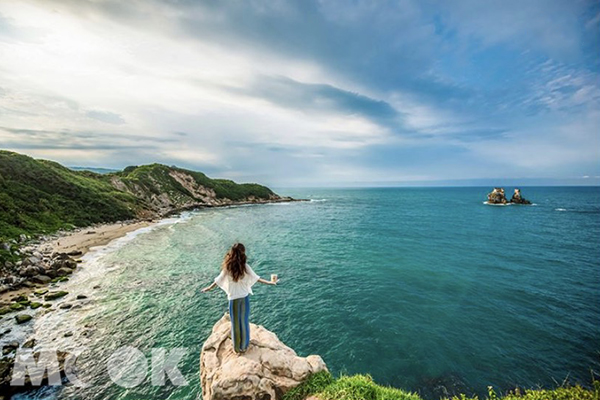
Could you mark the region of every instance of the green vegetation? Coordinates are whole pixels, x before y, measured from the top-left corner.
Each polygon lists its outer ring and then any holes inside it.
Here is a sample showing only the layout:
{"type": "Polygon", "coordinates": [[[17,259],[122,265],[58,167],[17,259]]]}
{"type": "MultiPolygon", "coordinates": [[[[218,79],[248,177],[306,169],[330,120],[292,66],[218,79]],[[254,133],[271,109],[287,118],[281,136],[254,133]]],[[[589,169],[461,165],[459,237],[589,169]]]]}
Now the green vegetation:
{"type": "MultiPolygon", "coordinates": [[[[578,385],[574,386],[565,386],[554,389],[547,389],[525,390],[521,392],[517,390],[504,396],[499,395],[489,386],[487,400],[600,400],[600,381],[593,381],[593,389],[586,389],[578,385]]],[[[453,397],[451,400],[480,400],[476,397],[469,397],[462,395],[453,397]]]]}
{"type": "Polygon", "coordinates": [[[258,198],[266,199],[275,194],[268,188],[261,185],[252,183],[246,184],[239,184],[230,180],[220,179],[212,179],[200,172],[187,170],[173,166],[169,167],[161,164],[152,164],[141,166],[132,166],[126,167],[123,171],[112,174],[106,174],[107,178],[113,175],[120,177],[122,182],[131,188],[135,185],[155,194],[166,193],[172,198],[183,199],[196,196],[170,175],[175,171],[192,178],[189,183],[202,186],[206,188],[214,190],[217,199],[229,199],[235,201],[240,201],[251,196],[258,198]]]}
{"type": "Polygon", "coordinates": [[[282,400],[302,400],[311,395],[315,395],[322,400],[422,400],[418,395],[398,389],[379,385],[375,383],[369,375],[362,375],[344,376],[334,379],[329,372],[324,371],[313,375],[304,383],[285,394],[282,400]]]}
{"type": "MultiPolygon", "coordinates": [[[[36,160],[30,157],[7,151],[0,151],[0,241],[17,237],[21,234],[29,235],[46,233],[75,226],[85,226],[99,222],[123,220],[135,217],[138,201],[134,196],[117,190],[107,182],[99,179],[100,175],[86,171],[73,171],[54,162],[43,160],[36,160]]],[[[1,249],[0,259],[10,259],[11,252],[1,249]]]]}
{"type": "MultiPolygon", "coordinates": [[[[191,206],[206,204],[206,199],[242,201],[252,198],[268,199],[275,195],[269,188],[256,184],[238,184],[230,180],[212,179],[202,173],[158,164],[127,167],[122,171],[100,174],[85,170],[73,170],[51,161],[39,160],[17,153],[0,150],[0,244],[23,234],[31,236],[99,223],[158,216],[168,212],[191,206]]],[[[18,248],[13,242],[9,249],[0,246],[0,263],[7,261],[16,262],[19,258],[15,253],[18,248]]]]}
{"type": "MultiPolygon", "coordinates": [[[[323,371],[313,375],[305,382],[284,395],[283,400],[303,400],[307,397],[313,395],[322,400],[422,400],[418,395],[394,388],[382,386],[375,383],[369,375],[342,376],[336,379],[328,372],[323,371]]],[[[587,389],[577,386],[560,387],[552,390],[541,389],[535,390],[526,390],[522,393],[517,391],[503,396],[497,395],[490,386],[487,400],[600,400],[600,382],[595,381],[593,390],[587,389]]],[[[453,397],[452,400],[479,400],[478,397],[469,397],[462,395],[453,397]]]]}

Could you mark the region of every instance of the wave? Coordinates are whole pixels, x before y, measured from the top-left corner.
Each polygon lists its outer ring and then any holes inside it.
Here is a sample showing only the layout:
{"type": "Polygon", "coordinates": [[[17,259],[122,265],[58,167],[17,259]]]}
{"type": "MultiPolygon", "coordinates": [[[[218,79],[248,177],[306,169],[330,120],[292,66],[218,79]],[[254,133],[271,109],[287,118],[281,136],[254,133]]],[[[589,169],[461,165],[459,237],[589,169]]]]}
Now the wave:
{"type": "Polygon", "coordinates": [[[555,211],[563,212],[568,210],[564,208],[563,208],[556,208],[555,211]]]}
{"type": "Polygon", "coordinates": [[[491,203],[487,201],[484,201],[483,204],[493,206],[508,206],[513,205],[512,203],[500,204],[495,203],[491,203]]]}
{"type": "Polygon", "coordinates": [[[310,202],[323,202],[327,201],[327,199],[310,199],[310,202]]]}

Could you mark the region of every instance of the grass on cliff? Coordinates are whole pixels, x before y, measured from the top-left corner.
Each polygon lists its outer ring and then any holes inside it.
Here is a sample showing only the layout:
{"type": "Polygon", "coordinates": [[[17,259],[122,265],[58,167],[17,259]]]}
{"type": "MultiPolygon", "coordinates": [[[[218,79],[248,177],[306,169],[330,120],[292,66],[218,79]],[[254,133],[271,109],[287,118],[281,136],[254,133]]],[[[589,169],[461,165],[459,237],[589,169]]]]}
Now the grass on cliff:
{"type": "Polygon", "coordinates": [[[98,178],[100,175],[86,171],[73,171],[55,162],[44,160],[37,160],[21,154],[0,150],[0,241],[16,237],[21,234],[38,234],[52,232],[62,228],[68,228],[74,226],[86,226],[94,223],[129,219],[135,217],[135,208],[138,202],[134,196],[117,190],[108,183],[98,178]]]}
{"type": "MultiPolygon", "coordinates": [[[[323,371],[313,375],[305,382],[284,395],[283,400],[303,400],[312,395],[322,400],[421,400],[421,397],[416,394],[397,389],[376,384],[369,375],[342,376],[336,379],[328,372],[323,371]]],[[[595,381],[593,390],[587,389],[577,386],[560,387],[552,390],[541,389],[535,390],[527,390],[522,393],[511,393],[504,396],[499,396],[490,388],[487,400],[600,400],[600,382],[595,381]]],[[[453,397],[452,400],[485,400],[475,397],[469,397],[462,395],[453,397]]]]}
{"type": "MultiPolygon", "coordinates": [[[[253,183],[249,183],[239,184],[230,180],[222,179],[214,179],[210,178],[201,172],[188,170],[172,166],[170,167],[160,164],[151,164],[140,166],[130,166],[119,172],[113,173],[121,179],[127,186],[136,185],[156,194],[167,193],[172,197],[193,197],[193,195],[176,180],[171,176],[171,172],[179,172],[192,177],[196,183],[210,189],[214,190],[216,197],[220,199],[229,199],[235,201],[239,201],[251,196],[262,199],[266,199],[275,194],[267,187],[253,183]]],[[[109,174],[104,177],[109,178],[111,174],[109,174]]]]}
{"type": "MultiPolygon", "coordinates": [[[[238,184],[230,180],[212,179],[202,173],[158,164],[127,167],[124,171],[102,174],[86,171],[75,171],[52,161],[35,159],[18,153],[0,150],[0,242],[15,238],[21,234],[34,235],[49,233],[62,229],[87,226],[98,223],[126,220],[157,211],[148,199],[154,196],[167,195],[175,209],[180,205],[201,202],[170,174],[177,172],[187,175],[198,184],[213,190],[217,198],[239,201],[252,196],[261,199],[267,199],[274,194],[269,188],[256,184],[238,184]],[[119,190],[111,183],[111,179],[120,180],[129,190],[119,190]]],[[[14,258],[13,252],[0,249],[0,262],[14,258]]]]}

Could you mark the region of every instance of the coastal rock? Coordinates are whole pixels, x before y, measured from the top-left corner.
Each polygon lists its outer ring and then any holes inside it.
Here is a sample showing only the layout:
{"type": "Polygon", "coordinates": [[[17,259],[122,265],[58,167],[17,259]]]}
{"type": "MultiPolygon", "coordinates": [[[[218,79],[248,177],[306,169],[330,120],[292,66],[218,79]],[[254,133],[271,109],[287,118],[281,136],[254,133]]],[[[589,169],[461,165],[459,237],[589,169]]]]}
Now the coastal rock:
{"type": "Polygon", "coordinates": [[[230,333],[231,327],[229,316],[225,314],[214,326],[211,334],[203,346],[200,361],[202,392],[203,400],[210,400],[240,399],[249,400],[271,400],[280,399],[287,391],[303,382],[311,375],[320,371],[327,370],[326,366],[320,356],[312,355],[305,358],[297,356],[296,352],[281,342],[274,333],[269,331],[262,326],[250,324],[251,339],[249,348],[243,355],[237,355],[233,350],[230,333]]]}
{"type": "Polygon", "coordinates": [[[489,204],[506,204],[509,202],[508,201],[505,196],[505,193],[503,188],[494,188],[487,196],[488,200],[487,200],[489,204]]]}
{"type": "Polygon", "coordinates": [[[519,204],[528,205],[532,203],[528,200],[524,199],[521,195],[520,189],[514,189],[514,193],[510,201],[506,197],[504,188],[494,188],[487,196],[487,203],[495,205],[502,204],[500,205],[513,204],[519,204]]]}
{"type": "Polygon", "coordinates": [[[21,324],[26,322],[32,319],[32,316],[28,314],[19,314],[15,316],[15,321],[16,319],[17,324],[21,324]]]}
{"type": "Polygon", "coordinates": [[[57,299],[61,297],[63,297],[69,293],[65,291],[58,291],[56,292],[51,292],[45,295],[44,299],[45,301],[49,301],[57,299]]]}
{"type": "Polygon", "coordinates": [[[34,275],[31,280],[36,283],[45,284],[50,282],[51,280],[51,278],[45,275],[34,275]]]}
{"type": "Polygon", "coordinates": [[[56,272],[58,276],[64,276],[69,275],[73,273],[73,269],[65,267],[60,267],[56,272]]]}
{"type": "Polygon", "coordinates": [[[528,200],[523,198],[521,195],[520,189],[515,188],[514,193],[511,199],[511,203],[518,204],[522,204],[527,205],[532,203],[528,200]]]}
{"type": "MultiPolygon", "coordinates": [[[[33,385],[30,378],[28,371],[13,371],[16,359],[7,357],[0,360],[0,398],[6,395],[6,399],[10,399],[12,395],[39,387],[39,385],[33,385]],[[9,384],[13,378],[17,379],[25,372],[26,376],[23,376],[24,384],[23,386],[9,384]]],[[[72,361],[70,366],[69,364],[69,359],[71,359],[71,354],[63,351],[57,351],[58,371],[62,380],[66,375],[65,369],[67,368],[72,369],[74,366],[72,361]]],[[[47,369],[43,371],[43,375],[41,381],[41,386],[45,386],[49,384],[48,375],[48,371],[47,369]]],[[[40,356],[40,352],[34,352],[33,355],[34,360],[39,360],[40,356]]]]}

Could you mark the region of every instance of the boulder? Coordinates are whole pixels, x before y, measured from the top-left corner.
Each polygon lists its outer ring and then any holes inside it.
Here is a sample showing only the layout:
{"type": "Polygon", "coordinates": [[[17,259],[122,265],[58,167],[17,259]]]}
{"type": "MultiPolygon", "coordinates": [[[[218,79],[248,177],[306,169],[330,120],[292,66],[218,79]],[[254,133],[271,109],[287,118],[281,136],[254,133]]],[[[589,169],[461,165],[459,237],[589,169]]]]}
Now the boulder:
{"type": "Polygon", "coordinates": [[[494,188],[492,192],[490,192],[487,196],[489,205],[490,204],[506,204],[509,202],[508,201],[505,196],[505,193],[503,188],[494,188]]]}
{"type": "Polygon", "coordinates": [[[36,283],[45,284],[50,282],[51,280],[51,278],[45,275],[34,275],[31,280],[36,283]]]}
{"type": "Polygon", "coordinates": [[[514,193],[511,199],[511,203],[517,204],[521,204],[528,205],[532,203],[528,200],[522,197],[521,194],[520,189],[516,189],[515,188],[514,193]]]}
{"type": "Polygon", "coordinates": [[[61,297],[63,297],[69,293],[65,291],[58,291],[56,292],[49,292],[49,293],[45,295],[44,299],[45,301],[49,301],[57,299],[61,297]]]}
{"type": "Polygon", "coordinates": [[[56,272],[58,276],[64,276],[69,275],[73,273],[73,271],[71,268],[63,267],[61,268],[59,268],[56,272]]]}
{"type": "Polygon", "coordinates": [[[320,371],[327,370],[326,366],[320,356],[312,355],[304,358],[297,355],[294,350],[288,347],[280,341],[274,333],[269,331],[262,326],[250,324],[250,344],[248,350],[240,356],[234,352],[230,335],[231,327],[229,316],[225,314],[215,325],[210,336],[203,345],[200,360],[202,395],[204,400],[230,400],[234,399],[255,400],[272,400],[281,399],[286,392],[304,381],[311,375],[320,371]]]}
{"type": "Polygon", "coordinates": [[[15,321],[16,319],[17,324],[21,324],[26,322],[32,319],[32,316],[28,314],[19,314],[15,316],[15,321]]]}

